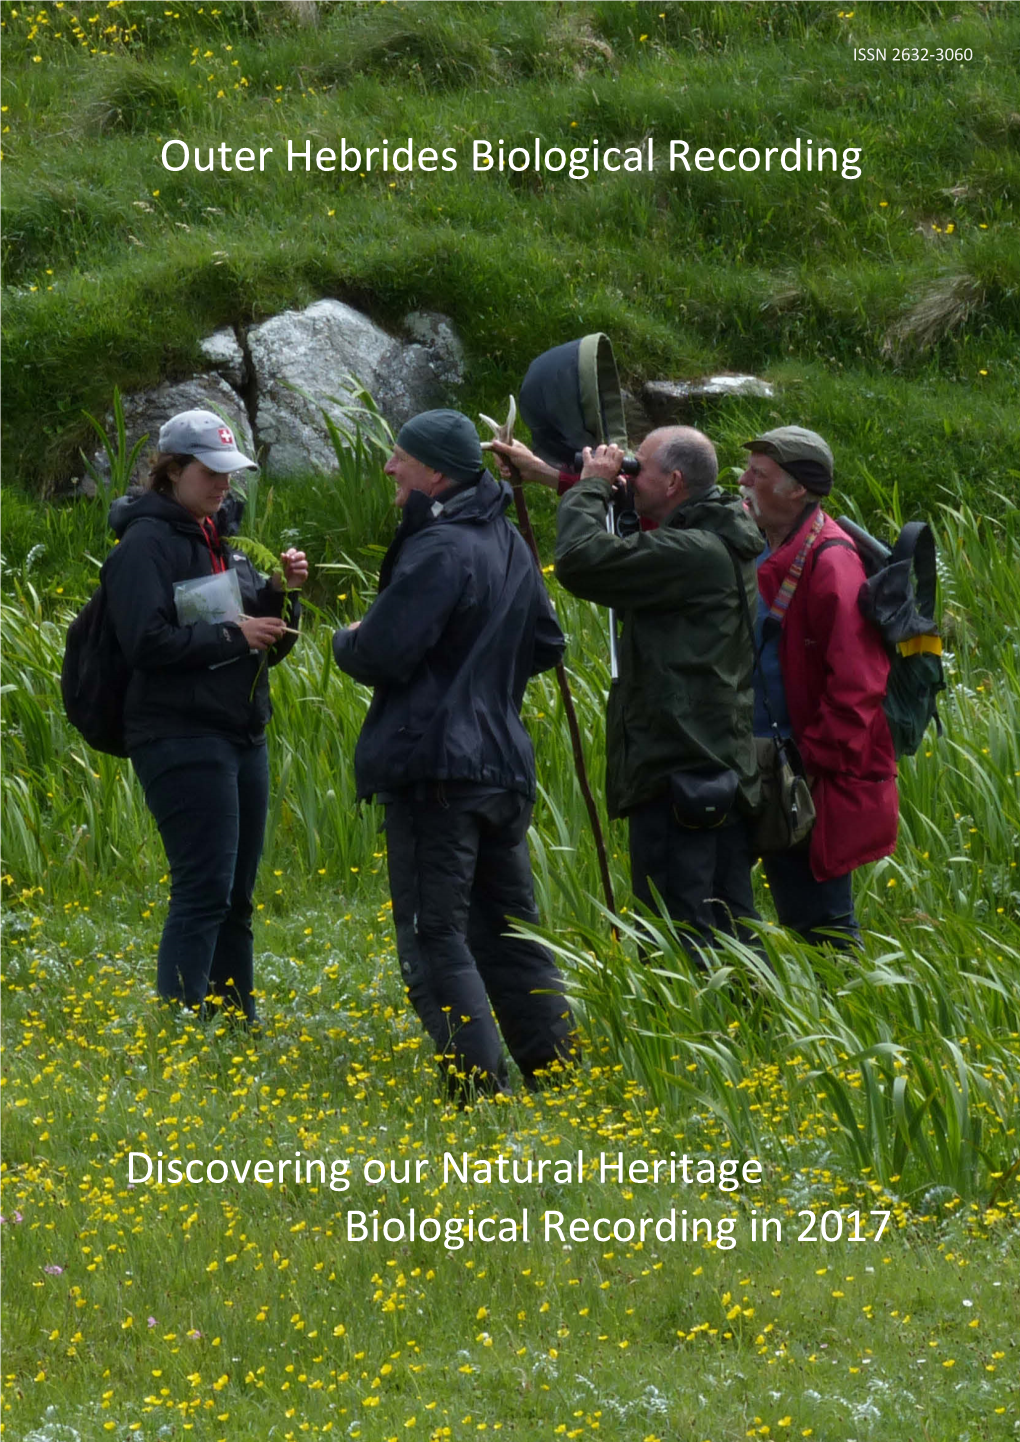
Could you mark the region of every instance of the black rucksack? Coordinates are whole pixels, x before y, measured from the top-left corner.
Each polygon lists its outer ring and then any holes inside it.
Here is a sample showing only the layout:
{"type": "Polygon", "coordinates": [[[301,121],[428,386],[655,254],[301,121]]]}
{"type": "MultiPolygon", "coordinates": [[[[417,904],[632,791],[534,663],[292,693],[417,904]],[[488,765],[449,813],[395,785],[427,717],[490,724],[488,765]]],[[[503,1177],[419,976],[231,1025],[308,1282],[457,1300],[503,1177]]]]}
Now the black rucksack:
{"type": "Polygon", "coordinates": [[[891,550],[844,516],[836,523],[848,534],[849,542],[831,538],[815,548],[815,556],[829,545],[853,546],[861,559],[867,579],[860,588],[857,602],[863,615],[875,625],[882,637],[891,661],[884,706],[897,758],[915,753],[930,722],[934,719],[939,735],[942,730],[937,708],[937,696],[946,686],[941,658],[942,645],[934,615],[936,606],[936,556],[933,532],[927,522],[907,522],[891,550]]]}
{"type": "Polygon", "coordinates": [[[127,755],[124,739],[124,706],[131,670],[118,642],[108,610],[103,580],[68,628],[61,674],[61,689],[67,717],[89,745],[99,751],[122,757],[127,755]]]}

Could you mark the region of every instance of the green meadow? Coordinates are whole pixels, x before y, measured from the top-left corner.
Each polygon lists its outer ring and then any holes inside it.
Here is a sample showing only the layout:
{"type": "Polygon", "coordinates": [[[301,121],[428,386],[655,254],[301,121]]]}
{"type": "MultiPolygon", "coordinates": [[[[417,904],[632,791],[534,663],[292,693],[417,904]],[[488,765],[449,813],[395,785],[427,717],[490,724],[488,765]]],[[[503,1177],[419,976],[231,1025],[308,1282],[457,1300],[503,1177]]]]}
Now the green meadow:
{"type": "MultiPolygon", "coordinates": [[[[174,1439],[563,1437],[675,1442],[1001,1439],[1016,1431],[1017,1229],[1020,1218],[1020,536],[1018,485],[1017,11],[998,4],[366,4],[102,4],[2,4],[5,456],[2,553],[3,1050],[4,1436],[24,1442],[174,1439]],[[750,369],[777,383],[777,401],[720,402],[703,416],[732,485],[744,437],[792,419],[823,431],[838,457],[835,504],[884,536],[915,514],[936,527],[947,680],[942,725],[902,767],[898,852],[857,875],[865,954],[854,959],[804,948],[777,927],[760,877],[761,954],[725,942],[694,971],[667,923],[629,909],[625,830],[607,825],[618,934],[607,917],[562,706],[552,677],[533,682],[525,704],[541,782],[531,838],[544,935],[558,952],[581,1024],[584,1063],[547,1090],[456,1111],[440,1098],[429,1052],[399,984],[378,812],[355,806],[351,757],[369,695],[332,664],[331,629],[364,613],[393,523],[380,434],[329,480],[262,476],[250,488],[245,532],[267,546],[304,545],[314,566],[301,642],[273,675],[272,804],[256,901],[256,971],[264,1036],[168,1016],[154,1004],[155,954],[169,890],[161,846],[128,763],[90,751],[64,719],[58,685],[65,630],[108,550],[107,499],[66,499],[113,394],[192,372],[201,336],[328,295],[354,303],[388,325],[416,306],[451,314],[468,350],[463,409],[496,414],[536,352],[592,329],[611,334],[624,381],[750,369]],[[199,146],[365,145],[384,135],[469,153],[474,138],[581,144],[780,145],[797,136],[863,151],[859,181],[822,174],[475,174],[166,173],[158,153],[173,136],[199,146]],[[854,62],[854,46],[970,49],[972,61],[854,62]]],[[[607,667],[605,617],[548,578],[569,643],[568,664],[593,790],[602,795],[607,667]]],[[[543,549],[551,537],[553,499],[531,497],[543,549]]]]}

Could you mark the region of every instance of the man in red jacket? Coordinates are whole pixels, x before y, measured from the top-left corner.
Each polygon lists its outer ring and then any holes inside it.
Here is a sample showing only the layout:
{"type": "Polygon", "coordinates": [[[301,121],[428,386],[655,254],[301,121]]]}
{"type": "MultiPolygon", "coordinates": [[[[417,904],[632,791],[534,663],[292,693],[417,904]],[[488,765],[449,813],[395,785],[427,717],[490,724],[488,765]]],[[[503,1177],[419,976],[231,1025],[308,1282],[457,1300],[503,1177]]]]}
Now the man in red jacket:
{"type": "Polygon", "coordinates": [[[761,657],[755,673],[755,734],[769,736],[773,717],[784,734],[793,736],[812,787],[817,819],[808,840],[795,850],[767,855],[762,861],[779,920],[815,944],[827,940],[850,949],[861,941],[852,898],[852,873],[858,866],[892,853],[896,845],[898,806],[894,749],[883,706],[890,663],[878,633],[861,614],[856,599],[866,575],[853,543],[820,506],[833,484],[833,454],[820,435],[796,426],[783,426],[745,443],[752,454],[740,482],[748,508],[769,541],[758,567],[760,602],[755,638],[761,657]]]}

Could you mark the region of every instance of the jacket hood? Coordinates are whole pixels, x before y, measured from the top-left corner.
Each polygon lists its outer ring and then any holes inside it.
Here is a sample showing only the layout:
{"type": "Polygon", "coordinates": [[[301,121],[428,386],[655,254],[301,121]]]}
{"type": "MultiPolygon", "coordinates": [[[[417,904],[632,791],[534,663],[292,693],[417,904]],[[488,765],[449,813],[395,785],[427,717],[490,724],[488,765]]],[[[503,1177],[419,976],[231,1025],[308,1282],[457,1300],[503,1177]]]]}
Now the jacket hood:
{"type": "MultiPolygon", "coordinates": [[[[171,498],[157,492],[147,491],[119,497],[112,502],[107,523],[120,540],[130,524],[139,519],[158,519],[185,531],[198,529],[198,522],[185,508],[171,498]]],[[[222,536],[234,535],[239,531],[245,502],[230,491],[214,518],[218,533],[222,536]]]]}
{"type": "Polygon", "coordinates": [[[755,522],[745,509],[741,499],[726,493],[716,486],[706,493],[682,503],[664,523],[668,526],[684,529],[699,528],[711,531],[725,541],[741,560],[751,560],[758,556],[764,545],[764,539],[755,522]]]}

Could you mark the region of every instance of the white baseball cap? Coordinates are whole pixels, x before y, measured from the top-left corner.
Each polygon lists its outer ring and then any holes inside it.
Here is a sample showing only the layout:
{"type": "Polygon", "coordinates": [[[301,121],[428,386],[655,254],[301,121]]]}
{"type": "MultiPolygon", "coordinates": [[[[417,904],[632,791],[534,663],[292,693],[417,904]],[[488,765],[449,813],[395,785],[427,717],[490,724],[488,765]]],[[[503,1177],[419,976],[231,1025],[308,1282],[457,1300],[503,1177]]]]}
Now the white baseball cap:
{"type": "Polygon", "coordinates": [[[215,472],[225,473],[245,468],[257,468],[256,463],[242,453],[237,447],[232,428],[218,415],[207,410],[193,409],[176,415],[163,425],[158,436],[158,448],[161,453],[192,456],[215,472]]]}

